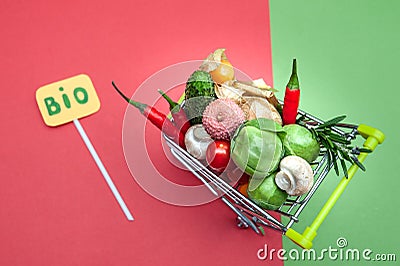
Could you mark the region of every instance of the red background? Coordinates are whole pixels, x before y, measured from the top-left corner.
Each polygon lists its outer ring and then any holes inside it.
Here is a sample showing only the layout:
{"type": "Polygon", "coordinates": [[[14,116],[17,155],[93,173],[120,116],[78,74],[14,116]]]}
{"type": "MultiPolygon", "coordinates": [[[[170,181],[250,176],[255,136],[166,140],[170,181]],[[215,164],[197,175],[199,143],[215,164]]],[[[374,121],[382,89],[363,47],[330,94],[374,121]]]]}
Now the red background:
{"type": "MultiPolygon", "coordinates": [[[[149,76],[160,69],[172,64],[191,59],[202,59],[216,48],[225,47],[232,63],[254,78],[262,77],[272,85],[272,75],[268,1],[197,1],[191,2],[178,0],[163,1],[0,1],[0,41],[2,89],[1,117],[2,123],[0,206],[0,265],[197,265],[212,264],[251,265],[262,262],[257,259],[257,251],[266,244],[271,248],[281,248],[281,235],[267,229],[267,236],[261,238],[249,230],[236,229],[235,215],[219,201],[196,207],[178,207],[160,202],[143,191],[135,182],[126,166],[121,141],[122,123],[126,105],[112,89],[110,80],[115,80],[130,95],[149,76]],[[69,124],[56,128],[48,128],[43,122],[35,101],[35,92],[40,86],[85,72],[91,77],[102,104],[99,112],[80,121],[135,218],[133,222],[127,221],[73,125],[69,124]]],[[[143,119],[138,112],[137,119],[143,119]]],[[[278,266],[282,262],[274,261],[278,266]]]]}

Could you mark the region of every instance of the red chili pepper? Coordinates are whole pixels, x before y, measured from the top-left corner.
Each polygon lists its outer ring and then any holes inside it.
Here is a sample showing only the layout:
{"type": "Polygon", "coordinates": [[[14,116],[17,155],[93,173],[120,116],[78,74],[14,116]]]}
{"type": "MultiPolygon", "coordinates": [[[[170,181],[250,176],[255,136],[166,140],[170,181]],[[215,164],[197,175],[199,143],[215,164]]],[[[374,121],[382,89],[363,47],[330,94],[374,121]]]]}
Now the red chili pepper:
{"type": "Polygon", "coordinates": [[[169,104],[169,106],[173,120],[176,126],[183,133],[181,134],[186,134],[187,130],[191,127],[190,122],[185,112],[178,103],[174,102],[170,97],[161,90],[157,91],[166,99],[169,104]]]}
{"type": "Polygon", "coordinates": [[[283,123],[284,125],[296,123],[296,119],[298,111],[299,102],[300,96],[300,91],[297,73],[296,64],[296,59],[293,59],[292,73],[289,81],[286,87],[283,109],[283,123]]]}
{"type": "Polygon", "coordinates": [[[135,107],[151,122],[158,128],[166,135],[177,143],[182,147],[185,148],[184,139],[184,134],[181,133],[166,116],[166,115],[162,113],[155,108],[143,103],[137,102],[130,99],[121,92],[113,81],[112,84],[119,94],[129,103],[135,107]]]}

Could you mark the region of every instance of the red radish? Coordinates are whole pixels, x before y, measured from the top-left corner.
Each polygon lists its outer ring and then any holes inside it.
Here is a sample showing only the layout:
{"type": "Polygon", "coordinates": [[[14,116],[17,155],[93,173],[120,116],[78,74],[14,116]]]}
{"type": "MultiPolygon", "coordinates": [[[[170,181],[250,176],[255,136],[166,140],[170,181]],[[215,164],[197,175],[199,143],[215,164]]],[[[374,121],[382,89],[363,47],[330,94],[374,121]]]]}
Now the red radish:
{"type": "Polygon", "coordinates": [[[230,159],[230,143],[229,141],[221,140],[217,140],[211,143],[210,143],[207,149],[206,154],[206,158],[207,162],[211,169],[219,173],[221,173],[224,171],[228,164],[230,159]]]}
{"type": "Polygon", "coordinates": [[[284,125],[291,124],[295,124],[298,110],[300,95],[300,91],[297,73],[296,64],[296,59],[293,59],[292,73],[289,81],[286,87],[283,110],[283,123],[284,125]]]}

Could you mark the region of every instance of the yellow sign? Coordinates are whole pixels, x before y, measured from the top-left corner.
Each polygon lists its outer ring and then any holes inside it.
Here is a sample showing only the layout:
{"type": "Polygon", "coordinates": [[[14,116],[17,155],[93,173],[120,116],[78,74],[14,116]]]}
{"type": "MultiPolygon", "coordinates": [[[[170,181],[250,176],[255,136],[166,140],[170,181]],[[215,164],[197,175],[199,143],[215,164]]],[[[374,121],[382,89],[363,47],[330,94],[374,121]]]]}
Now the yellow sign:
{"type": "Polygon", "coordinates": [[[40,87],[36,92],[36,100],[45,123],[49,126],[58,126],[89,115],[98,111],[100,107],[100,102],[89,76],[81,74],[76,76],[63,80],[40,87]]]}

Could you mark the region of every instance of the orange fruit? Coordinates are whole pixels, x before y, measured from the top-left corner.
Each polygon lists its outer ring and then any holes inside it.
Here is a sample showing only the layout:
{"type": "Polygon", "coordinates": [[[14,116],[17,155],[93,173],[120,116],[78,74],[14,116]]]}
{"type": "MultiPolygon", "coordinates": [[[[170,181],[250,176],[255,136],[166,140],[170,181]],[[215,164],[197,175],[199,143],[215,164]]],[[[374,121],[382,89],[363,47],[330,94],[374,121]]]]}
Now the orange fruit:
{"type": "Polygon", "coordinates": [[[238,191],[245,196],[248,197],[247,188],[248,190],[248,183],[244,183],[246,184],[243,184],[238,187],[238,191]]]}
{"type": "Polygon", "coordinates": [[[212,78],[216,83],[221,84],[227,81],[235,79],[234,78],[234,70],[232,64],[227,60],[221,60],[221,62],[219,66],[214,70],[210,72],[212,78]]]}

